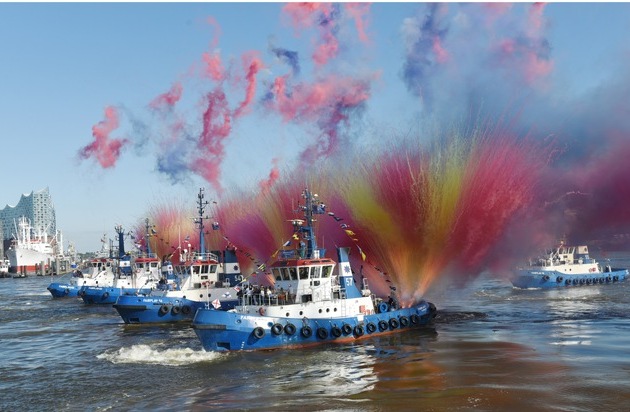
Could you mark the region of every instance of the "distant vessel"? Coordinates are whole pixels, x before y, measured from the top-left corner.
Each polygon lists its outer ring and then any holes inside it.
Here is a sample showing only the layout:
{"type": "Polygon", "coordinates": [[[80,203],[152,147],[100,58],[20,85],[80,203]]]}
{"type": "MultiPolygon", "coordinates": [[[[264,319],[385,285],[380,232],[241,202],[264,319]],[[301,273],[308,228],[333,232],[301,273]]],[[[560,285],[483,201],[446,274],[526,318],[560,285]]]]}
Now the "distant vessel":
{"type": "Polygon", "coordinates": [[[125,253],[124,242],[124,232],[122,226],[115,227],[118,237],[118,263],[114,281],[112,285],[83,286],[79,291],[78,294],[86,304],[111,304],[115,303],[118,297],[125,294],[147,293],[151,290],[156,287],[160,279],[160,270],[173,270],[169,262],[161,262],[156,255],[151,252],[147,241],[147,248],[145,253],[141,256],[136,257],[132,259],[131,255],[125,253]]]}
{"type": "Polygon", "coordinates": [[[512,284],[517,288],[528,289],[551,288],[574,286],[604,284],[611,284],[625,280],[629,273],[628,269],[620,268],[613,268],[609,265],[603,266],[593,258],[589,257],[588,246],[565,246],[562,241],[558,247],[548,250],[543,254],[529,263],[528,267],[517,268],[511,280],[512,284]]]}
{"type": "Polygon", "coordinates": [[[0,278],[10,277],[9,273],[9,269],[10,263],[8,259],[4,259],[0,260],[0,278]]]}
{"type": "Polygon", "coordinates": [[[37,228],[37,233],[26,217],[22,216],[19,220],[16,228],[17,236],[13,243],[6,252],[9,262],[9,271],[24,274],[27,272],[34,272],[39,269],[42,270],[46,268],[39,268],[42,263],[46,266],[50,265],[51,261],[55,259],[55,239],[49,239],[47,232],[41,228],[37,228]]]}
{"type": "Polygon", "coordinates": [[[78,294],[82,287],[86,286],[112,286],[114,279],[113,258],[93,258],[81,268],[76,269],[71,272],[64,275],[56,282],[51,283],[47,288],[51,295],[56,298],[73,297],[78,297],[78,294]]]}
{"type": "Polygon", "coordinates": [[[274,291],[263,287],[260,293],[250,293],[250,288],[240,299],[239,305],[228,311],[222,311],[209,307],[197,309],[192,325],[205,351],[232,351],[298,347],[334,342],[352,341],[362,338],[409,330],[429,323],[436,316],[436,307],[431,303],[420,300],[404,308],[394,299],[386,301],[376,297],[369,289],[365,278],[360,289],[355,283],[349,260],[349,248],[338,248],[338,264],[335,272],[335,261],[325,256],[325,250],[317,247],[313,224],[313,214],[325,214],[325,204],[316,201],[317,195],[305,190],[302,195],[306,203],[300,207],[306,219],[292,219],[296,245],[294,249],[282,250],[277,261],[270,266],[276,282],[274,291]]]}

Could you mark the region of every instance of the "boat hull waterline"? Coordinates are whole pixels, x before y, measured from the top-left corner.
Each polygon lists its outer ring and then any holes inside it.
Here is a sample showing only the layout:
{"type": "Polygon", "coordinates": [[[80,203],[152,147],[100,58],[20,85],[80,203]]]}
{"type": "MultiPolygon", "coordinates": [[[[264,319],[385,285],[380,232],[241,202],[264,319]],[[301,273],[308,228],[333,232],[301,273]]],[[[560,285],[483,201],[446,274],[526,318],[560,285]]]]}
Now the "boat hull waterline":
{"type": "Polygon", "coordinates": [[[585,273],[581,274],[568,274],[554,270],[550,271],[538,270],[520,270],[512,281],[513,285],[518,288],[527,289],[556,288],[574,286],[583,286],[603,284],[612,284],[626,280],[629,274],[628,269],[624,269],[612,268],[610,271],[585,273]]]}
{"type": "MultiPolygon", "coordinates": [[[[247,315],[230,311],[221,311],[210,309],[197,310],[192,326],[206,351],[262,350],[289,347],[310,346],[324,343],[343,342],[402,331],[406,329],[428,325],[438,312],[433,304],[423,301],[412,307],[359,316],[310,319],[306,318],[290,318],[261,316],[257,314],[247,315]]],[[[252,312],[258,308],[252,307],[252,312]]]]}

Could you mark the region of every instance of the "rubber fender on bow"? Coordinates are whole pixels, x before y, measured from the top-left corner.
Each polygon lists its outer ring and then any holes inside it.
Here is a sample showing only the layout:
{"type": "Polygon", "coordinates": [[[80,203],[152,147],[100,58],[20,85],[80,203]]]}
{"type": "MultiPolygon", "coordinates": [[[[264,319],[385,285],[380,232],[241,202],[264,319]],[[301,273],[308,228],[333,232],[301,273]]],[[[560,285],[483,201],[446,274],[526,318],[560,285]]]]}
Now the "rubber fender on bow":
{"type": "Polygon", "coordinates": [[[398,320],[395,318],[391,318],[389,321],[389,325],[391,329],[394,329],[398,328],[399,324],[398,320]]]}
{"type": "Polygon", "coordinates": [[[257,327],[253,329],[253,335],[258,339],[260,339],[264,337],[265,335],[265,330],[261,327],[257,327]]]}
{"type": "Polygon", "coordinates": [[[418,324],[419,322],[419,316],[416,314],[412,314],[410,317],[411,323],[414,324],[418,324]]]}
{"type": "Polygon", "coordinates": [[[284,327],[284,331],[287,335],[292,336],[296,331],[296,326],[291,323],[287,323],[284,327]]]}
{"type": "Polygon", "coordinates": [[[354,328],[354,335],[358,337],[362,336],[364,333],[364,329],[362,325],[356,325],[354,328]]]}
{"type": "Polygon", "coordinates": [[[366,325],[366,329],[368,332],[369,333],[374,333],[376,330],[376,325],[373,323],[371,322],[366,325]]]}
{"type": "Polygon", "coordinates": [[[271,331],[274,335],[278,335],[282,334],[283,330],[284,329],[282,325],[278,323],[276,323],[272,326],[271,331]]]}
{"type": "Polygon", "coordinates": [[[103,297],[103,298],[107,299],[109,297],[109,293],[108,292],[104,292],[103,297]]]}
{"type": "Polygon", "coordinates": [[[190,314],[191,310],[191,307],[188,305],[184,305],[181,310],[182,312],[182,314],[186,315],[190,314]]]}
{"type": "Polygon", "coordinates": [[[174,305],[171,310],[171,313],[174,315],[178,315],[181,309],[179,306],[176,306],[174,305]]]}
{"type": "Polygon", "coordinates": [[[317,337],[320,339],[326,339],[328,336],[328,332],[325,328],[321,327],[320,326],[317,330],[317,337]]]}
{"type": "Polygon", "coordinates": [[[352,328],[349,324],[345,323],[344,323],[342,327],[342,330],[345,335],[350,335],[348,334],[352,333],[352,328]]]}
{"type": "Polygon", "coordinates": [[[387,321],[383,320],[380,320],[378,323],[379,330],[383,331],[387,330],[388,326],[388,325],[387,321]]]}
{"type": "Polygon", "coordinates": [[[401,316],[399,320],[401,327],[405,327],[409,325],[409,319],[405,316],[401,316]]]}
{"type": "Polygon", "coordinates": [[[331,329],[331,335],[336,338],[340,337],[342,335],[342,331],[339,327],[335,326],[334,325],[331,329]]]}
{"type": "Polygon", "coordinates": [[[310,338],[312,335],[312,330],[309,326],[305,326],[301,328],[301,335],[305,338],[310,338]]]}
{"type": "Polygon", "coordinates": [[[159,310],[159,312],[162,316],[163,315],[169,312],[169,309],[168,305],[162,305],[159,310]]]}

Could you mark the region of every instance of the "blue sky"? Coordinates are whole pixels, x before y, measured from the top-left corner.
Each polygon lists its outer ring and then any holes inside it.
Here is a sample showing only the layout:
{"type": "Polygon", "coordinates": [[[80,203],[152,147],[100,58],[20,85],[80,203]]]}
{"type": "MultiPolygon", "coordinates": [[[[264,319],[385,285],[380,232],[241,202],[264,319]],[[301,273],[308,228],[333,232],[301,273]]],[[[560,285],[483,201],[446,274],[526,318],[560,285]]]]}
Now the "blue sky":
{"type": "MultiPolygon", "coordinates": [[[[155,115],[147,107],[150,102],[180,79],[185,85],[179,115],[187,122],[191,134],[198,133],[201,114],[200,97],[215,87],[210,80],[189,74],[192,67],[198,67],[205,52],[220,55],[223,62],[238,62],[246,52],[257,51],[265,66],[258,73],[256,95],[250,112],[234,124],[226,144],[219,180],[225,194],[235,190],[257,190],[258,182],[267,178],[276,157],[281,168],[291,168],[312,137],[318,120],[285,122],[280,115],[256,108],[262,105],[265,87],[286,70],[269,52],[270,45],[298,52],[301,58],[301,81],[308,82],[328,74],[371,78],[370,97],[364,101],[357,119],[343,131],[354,145],[377,144],[383,137],[413,128],[431,111],[431,119],[444,119],[445,107],[461,105],[459,95],[442,93],[453,85],[432,56],[432,69],[416,80],[417,89],[403,79],[403,67],[409,56],[403,33],[405,18],[425,19],[430,12],[422,3],[373,3],[366,17],[368,42],[359,41],[349,19],[340,21],[338,28],[340,51],[325,68],[317,68],[309,57],[320,39],[316,28],[295,29],[282,11],[283,3],[0,3],[0,134],[2,141],[2,179],[0,203],[14,205],[22,194],[48,187],[56,207],[57,225],[80,252],[98,250],[102,233],[112,234],[115,224],[134,226],[155,203],[184,202],[192,206],[199,187],[207,187],[211,197],[219,197],[210,182],[194,172],[170,175],[157,171],[156,154],[168,152],[155,115]],[[93,141],[92,127],[103,119],[106,106],[118,108],[122,125],[111,133],[111,137],[130,140],[112,168],[103,168],[92,158],[79,160],[78,151],[93,141]],[[141,137],[129,122],[132,117],[148,128],[141,137]],[[215,39],[210,17],[221,27],[221,35],[215,39]]],[[[546,40],[545,59],[553,62],[553,69],[529,92],[542,100],[575,103],[620,75],[629,55],[630,3],[551,3],[544,8],[543,25],[533,38],[546,40]]],[[[447,52],[460,59],[449,73],[462,72],[482,56],[464,51],[497,41],[497,35],[512,36],[506,16],[510,15],[527,32],[523,9],[530,6],[525,2],[500,15],[507,21],[488,35],[471,38],[469,45],[453,35],[466,24],[461,21],[486,13],[476,4],[460,6],[448,4],[438,33],[447,52]]],[[[242,88],[225,86],[234,107],[242,98],[242,88]]],[[[466,73],[479,79],[493,76],[479,65],[466,73]]],[[[498,83],[518,83],[508,77],[487,83],[500,90],[498,83]]],[[[540,129],[553,129],[556,125],[541,121],[540,129]]],[[[182,145],[187,141],[178,139],[173,145],[182,145]]],[[[499,96],[511,93],[507,87],[499,96]]],[[[478,90],[485,90],[480,80],[478,90]]]]}

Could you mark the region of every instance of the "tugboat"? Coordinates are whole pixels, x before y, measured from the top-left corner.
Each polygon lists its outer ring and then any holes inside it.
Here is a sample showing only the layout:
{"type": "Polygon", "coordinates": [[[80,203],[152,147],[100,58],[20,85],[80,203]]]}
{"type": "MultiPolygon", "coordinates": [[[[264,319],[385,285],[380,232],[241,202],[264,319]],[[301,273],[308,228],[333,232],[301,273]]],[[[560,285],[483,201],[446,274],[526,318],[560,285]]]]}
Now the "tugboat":
{"type": "Polygon", "coordinates": [[[203,188],[198,195],[198,206],[199,216],[195,221],[199,231],[199,252],[195,253],[185,267],[184,277],[181,283],[179,277],[174,283],[161,282],[158,288],[146,294],[120,296],[114,306],[123,319],[125,323],[168,323],[186,321],[190,322],[198,308],[204,307],[208,301],[212,300],[215,307],[224,310],[233,309],[237,303],[237,293],[242,277],[234,249],[227,249],[222,252],[205,252],[204,229],[204,210],[208,202],[204,201],[203,188]]]}
{"type": "Polygon", "coordinates": [[[514,287],[524,289],[556,288],[561,287],[606,284],[613,284],[625,280],[629,273],[628,269],[618,268],[612,268],[609,264],[604,266],[589,256],[588,247],[584,245],[578,246],[565,246],[563,240],[558,247],[545,251],[545,253],[529,263],[528,267],[517,268],[511,281],[514,287]]]}
{"type": "Polygon", "coordinates": [[[91,259],[83,269],[77,269],[64,275],[56,282],[51,283],[47,288],[54,298],[76,297],[83,286],[111,286],[114,280],[113,259],[103,257],[91,259]]]}
{"type": "MultiPolygon", "coordinates": [[[[168,262],[164,262],[162,266],[156,255],[152,254],[148,240],[145,253],[141,256],[136,257],[133,262],[133,268],[131,262],[131,256],[125,253],[124,244],[124,232],[122,226],[117,226],[116,231],[118,235],[119,251],[119,265],[113,285],[109,286],[85,286],[81,288],[78,294],[86,304],[114,304],[120,295],[139,293],[147,293],[156,287],[161,277],[161,270],[167,271],[172,271],[172,265],[168,262]]],[[[147,240],[149,226],[147,218],[147,240]]]]}
{"type": "Polygon", "coordinates": [[[337,248],[338,263],[325,256],[325,250],[317,247],[313,224],[313,215],[325,213],[325,205],[317,200],[318,196],[305,189],[302,194],[305,204],[299,207],[304,214],[304,219],[292,219],[296,249],[281,250],[278,260],[269,267],[275,279],[275,289],[256,295],[248,291],[240,298],[239,305],[228,311],[220,311],[207,307],[198,309],[192,322],[192,326],[206,351],[226,351],[255,350],[307,346],[333,342],[351,341],[367,337],[402,331],[428,324],[436,316],[436,309],[433,304],[423,300],[402,309],[396,301],[386,302],[374,295],[368,288],[368,282],[364,278],[360,290],[355,283],[349,260],[349,248],[337,248]]]}

